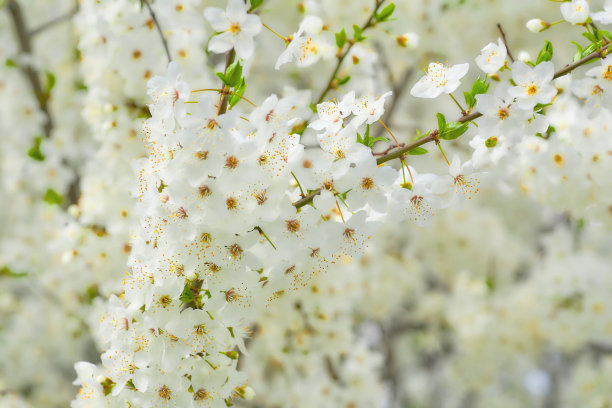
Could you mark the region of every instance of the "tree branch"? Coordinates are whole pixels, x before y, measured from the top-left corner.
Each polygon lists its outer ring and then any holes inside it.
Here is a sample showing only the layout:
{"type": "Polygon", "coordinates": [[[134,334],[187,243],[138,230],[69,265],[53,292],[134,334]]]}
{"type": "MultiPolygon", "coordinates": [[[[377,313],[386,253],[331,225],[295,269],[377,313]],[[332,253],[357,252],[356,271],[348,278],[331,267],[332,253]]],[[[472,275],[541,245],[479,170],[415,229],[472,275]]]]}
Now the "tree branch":
{"type": "MultiPolygon", "coordinates": [[[[45,137],[50,138],[53,127],[53,122],[48,105],[49,96],[47,92],[43,91],[39,75],[32,65],[27,63],[19,63],[22,72],[26,77],[37,100],[40,109],[43,113],[46,120],[43,128],[45,137]]],[[[12,18],[14,29],[19,45],[20,54],[31,55],[32,51],[31,36],[28,32],[24,18],[20,6],[16,0],[8,0],[7,7],[12,18]]]]}
{"type": "Polygon", "coordinates": [[[155,13],[150,4],[148,0],[141,0],[141,7],[145,4],[157,29],[161,38],[165,52],[167,56],[169,64],[172,60],[171,56],[167,42],[155,13]]]}
{"type": "Polygon", "coordinates": [[[515,59],[512,54],[509,47],[506,37],[505,33],[500,23],[498,23],[497,26],[498,30],[499,30],[502,37],[502,40],[505,46],[507,53],[508,57],[510,58],[511,62],[515,62],[515,59]]]}
{"type": "MultiPolygon", "coordinates": [[[[391,160],[403,157],[408,151],[425,144],[434,141],[438,141],[438,130],[436,129],[427,136],[403,147],[395,151],[385,154],[377,159],[377,164],[379,165],[391,160]]],[[[606,51],[610,44],[608,43],[599,50],[592,53],[578,61],[563,68],[555,73],[553,79],[566,75],[575,69],[594,59],[601,58],[606,55],[606,51]]],[[[306,196],[294,202],[293,207],[300,208],[312,202],[315,196],[321,194],[321,189],[316,189],[306,196]]],[[[463,123],[468,122],[476,119],[482,116],[482,113],[478,112],[474,112],[469,114],[461,116],[456,122],[463,123]]]]}
{"type": "MultiPolygon", "coordinates": [[[[342,64],[342,63],[352,48],[355,43],[354,41],[349,41],[347,48],[344,52],[337,56],[338,59],[337,64],[328,81],[327,85],[316,102],[317,105],[322,102],[327,94],[331,89],[335,87],[334,82],[342,64]]],[[[376,0],[376,4],[372,13],[366,22],[361,26],[361,30],[364,31],[368,28],[375,25],[375,21],[374,23],[376,13],[385,0],[376,0]]]]}

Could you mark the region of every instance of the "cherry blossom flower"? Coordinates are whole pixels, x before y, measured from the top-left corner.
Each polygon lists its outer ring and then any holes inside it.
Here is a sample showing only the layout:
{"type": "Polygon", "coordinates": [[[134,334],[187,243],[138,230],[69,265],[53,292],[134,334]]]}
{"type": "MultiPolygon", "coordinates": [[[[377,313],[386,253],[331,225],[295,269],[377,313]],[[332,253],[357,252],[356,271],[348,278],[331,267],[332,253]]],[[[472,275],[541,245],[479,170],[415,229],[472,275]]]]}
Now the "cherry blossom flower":
{"type": "Polygon", "coordinates": [[[585,0],[573,0],[570,2],[563,2],[560,7],[563,16],[565,20],[573,24],[579,24],[584,23],[589,16],[589,3],[585,0]]]}
{"type": "Polygon", "coordinates": [[[297,32],[293,34],[291,41],[283,53],[280,54],[275,65],[275,69],[279,70],[281,66],[291,61],[295,60],[298,67],[307,67],[317,62],[321,57],[328,58],[333,56],[333,48],[321,35],[323,28],[323,23],[320,18],[313,16],[306,16],[302,22],[297,32]]]}
{"type": "Polygon", "coordinates": [[[591,18],[595,21],[605,25],[612,24],[612,0],[606,0],[604,4],[604,9],[603,11],[591,13],[591,18]]]}
{"type": "Polygon", "coordinates": [[[228,0],[227,8],[225,11],[219,8],[213,7],[206,8],[203,14],[215,30],[221,33],[212,37],[208,46],[209,51],[217,53],[224,53],[234,48],[238,57],[244,59],[248,59],[253,55],[254,49],[254,37],[260,32],[262,27],[260,19],[257,15],[249,14],[246,3],[241,0],[228,0]]]}
{"type": "Polygon", "coordinates": [[[493,43],[487,44],[481,51],[481,55],[477,56],[475,60],[479,68],[484,72],[488,74],[492,74],[498,71],[505,63],[507,53],[506,48],[502,40],[498,39],[497,45],[493,43]]]}
{"type": "Polygon", "coordinates": [[[538,103],[545,104],[550,102],[557,93],[556,88],[550,84],[554,75],[554,68],[553,63],[549,61],[543,62],[533,68],[522,62],[518,61],[512,64],[512,71],[513,79],[517,86],[511,88],[507,91],[512,97],[516,98],[517,105],[522,109],[531,109],[538,103]]]}
{"type": "Polygon", "coordinates": [[[392,92],[388,91],[379,98],[375,100],[372,95],[368,94],[359,99],[353,104],[352,113],[356,116],[351,123],[355,122],[355,125],[359,126],[364,123],[371,124],[379,120],[384,112],[384,103],[386,98],[392,94],[392,92]]]}
{"type": "Polygon", "coordinates": [[[343,124],[343,119],[347,117],[350,114],[354,104],[355,98],[355,92],[353,91],[343,97],[343,98],[340,102],[330,101],[321,103],[317,105],[317,111],[319,118],[309,124],[310,127],[316,130],[326,129],[326,131],[334,133],[339,131],[343,124]]]}
{"type": "Polygon", "coordinates": [[[412,88],[410,92],[414,97],[429,98],[435,98],[444,93],[451,93],[459,87],[461,78],[466,75],[469,69],[469,64],[467,63],[450,66],[437,62],[429,63],[427,74],[420,79],[412,88]]]}

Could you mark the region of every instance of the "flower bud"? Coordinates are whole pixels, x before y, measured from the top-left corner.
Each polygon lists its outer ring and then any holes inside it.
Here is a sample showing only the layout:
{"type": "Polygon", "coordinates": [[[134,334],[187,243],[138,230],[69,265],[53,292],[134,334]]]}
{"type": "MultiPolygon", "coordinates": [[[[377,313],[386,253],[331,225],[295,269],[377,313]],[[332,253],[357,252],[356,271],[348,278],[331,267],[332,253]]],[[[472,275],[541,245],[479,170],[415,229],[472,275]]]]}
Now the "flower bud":
{"type": "Polygon", "coordinates": [[[244,397],[242,397],[246,400],[252,400],[255,396],[256,395],[254,390],[249,386],[246,386],[244,389],[244,397]]]}
{"type": "Polygon", "coordinates": [[[551,25],[541,19],[535,18],[537,19],[532,19],[527,22],[526,26],[528,30],[534,33],[537,33],[542,31],[546,29],[551,25]]]}
{"type": "Polygon", "coordinates": [[[397,40],[398,45],[405,48],[414,49],[418,46],[420,38],[418,34],[409,32],[402,35],[396,37],[396,42],[397,40]]]}

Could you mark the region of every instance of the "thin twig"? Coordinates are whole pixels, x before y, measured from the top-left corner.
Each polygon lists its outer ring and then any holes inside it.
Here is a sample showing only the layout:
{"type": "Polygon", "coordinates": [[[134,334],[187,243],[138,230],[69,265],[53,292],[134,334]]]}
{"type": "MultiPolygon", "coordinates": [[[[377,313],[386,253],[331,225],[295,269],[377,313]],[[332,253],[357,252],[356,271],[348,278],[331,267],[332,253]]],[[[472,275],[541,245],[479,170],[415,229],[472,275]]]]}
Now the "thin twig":
{"type": "MultiPolygon", "coordinates": [[[[46,120],[44,126],[44,137],[50,138],[53,127],[53,121],[49,110],[48,103],[49,97],[48,93],[43,91],[40,79],[39,74],[31,64],[27,63],[20,63],[20,68],[26,77],[35,96],[38,102],[39,107],[45,116],[46,120]]],[[[7,7],[12,19],[14,28],[19,45],[20,54],[31,55],[32,51],[31,37],[28,32],[21,8],[16,0],[8,0],[7,7]]]]}
{"type": "Polygon", "coordinates": [[[79,9],[78,2],[73,9],[67,12],[44,23],[37,27],[33,29],[29,32],[30,37],[33,37],[50,28],[56,25],[69,20],[77,13],[79,9]]]}
{"type": "Polygon", "coordinates": [[[516,61],[515,60],[508,45],[508,44],[505,33],[500,23],[498,23],[497,26],[499,30],[502,37],[502,40],[506,48],[507,54],[511,61],[512,62],[516,61]]]}
{"type": "Polygon", "coordinates": [[[578,61],[574,63],[567,65],[563,68],[555,73],[553,79],[563,76],[569,73],[578,67],[594,59],[602,58],[608,53],[606,52],[610,45],[610,43],[608,43],[599,50],[592,53],[578,61]]]}
{"type": "MultiPolygon", "coordinates": [[[[316,105],[322,102],[327,94],[334,86],[334,82],[342,64],[342,63],[356,42],[352,41],[352,40],[347,43],[348,45],[346,50],[336,57],[338,60],[336,66],[329,79],[325,88],[317,100],[316,105]]],[[[376,0],[376,4],[372,13],[366,22],[361,26],[361,30],[364,31],[371,26],[375,25],[375,16],[378,10],[385,0],[376,0]]]]}
{"type": "Polygon", "coordinates": [[[145,4],[148,9],[152,19],[155,25],[156,26],[162,41],[168,60],[169,64],[172,60],[167,41],[164,35],[158,20],[148,0],[141,0],[141,7],[145,4]]]}
{"type": "MultiPolygon", "coordinates": [[[[227,111],[228,100],[227,95],[229,88],[227,85],[223,84],[223,86],[219,103],[218,111],[216,116],[223,114],[227,111]]],[[[234,48],[226,53],[226,63],[224,73],[226,73],[229,66],[234,62],[236,54],[234,48]]]]}

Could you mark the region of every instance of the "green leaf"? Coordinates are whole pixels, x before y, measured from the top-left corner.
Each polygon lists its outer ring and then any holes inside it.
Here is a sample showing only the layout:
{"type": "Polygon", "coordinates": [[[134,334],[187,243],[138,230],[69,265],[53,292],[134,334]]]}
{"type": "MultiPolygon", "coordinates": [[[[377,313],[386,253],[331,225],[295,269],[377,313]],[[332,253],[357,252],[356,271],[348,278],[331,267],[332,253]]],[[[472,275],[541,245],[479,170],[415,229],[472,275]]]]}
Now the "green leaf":
{"type": "Polygon", "coordinates": [[[444,130],[446,126],[446,121],[444,115],[440,113],[438,113],[436,114],[438,125],[438,132],[441,134],[444,130]]]}
{"type": "Polygon", "coordinates": [[[63,196],[52,189],[48,189],[45,194],[42,200],[51,205],[61,205],[63,201],[63,196]]]}
{"type": "Polygon", "coordinates": [[[7,58],[5,61],[5,66],[8,67],[17,67],[17,65],[15,61],[13,59],[7,58]]]}
{"type": "Polygon", "coordinates": [[[343,85],[349,82],[352,76],[348,75],[343,78],[338,78],[337,81],[338,85],[343,85]]]}
{"type": "Polygon", "coordinates": [[[594,51],[598,49],[602,46],[603,42],[604,41],[599,41],[601,42],[596,42],[591,44],[584,49],[582,53],[582,58],[583,58],[594,52],[594,51]]]}
{"type": "Polygon", "coordinates": [[[573,62],[575,62],[581,59],[582,58],[583,50],[582,46],[579,44],[573,41],[570,42],[574,44],[575,44],[577,49],[576,53],[573,58],[573,62]]]}
{"type": "Polygon", "coordinates": [[[464,91],[464,98],[467,106],[470,108],[474,107],[476,104],[476,100],[472,94],[464,91]]]}
{"type": "Polygon", "coordinates": [[[545,61],[549,61],[552,59],[553,53],[553,47],[551,42],[547,41],[545,41],[545,45],[544,46],[540,51],[537,57],[536,64],[537,65],[545,61]]]}
{"type": "Polygon", "coordinates": [[[230,107],[234,107],[241,99],[242,94],[243,95],[246,88],[246,83],[243,78],[242,80],[241,85],[234,89],[234,94],[231,95],[228,100],[230,107]]]}
{"type": "Polygon", "coordinates": [[[425,148],[419,147],[418,146],[414,148],[405,153],[411,155],[422,155],[428,153],[428,152],[425,148]]]}
{"type": "Polygon", "coordinates": [[[347,40],[347,35],[345,29],[343,28],[342,30],[336,33],[335,34],[335,39],[337,47],[341,49],[342,48],[343,48],[347,40]]]}
{"type": "Polygon", "coordinates": [[[389,140],[383,137],[370,138],[370,124],[366,125],[366,130],[363,136],[363,138],[358,132],[357,135],[357,139],[358,143],[360,143],[366,146],[371,148],[373,144],[377,141],[387,141],[389,140]]]}
{"type": "Polygon", "coordinates": [[[46,76],[46,94],[50,94],[56,83],[56,78],[54,74],[48,71],[45,72],[46,76]]]}
{"type": "Polygon", "coordinates": [[[261,6],[263,4],[264,0],[250,0],[251,7],[250,8],[248,12],[251,13],[261,6]]]}
{"type": "Polygon", "coordinates": [[[583,36],[589,40],[591,42],[596,42],[597,40],[597,38],[591,33],[587,31],[586,31],[582,33],[582,37],[583,36]]]}
{"type": "Polygon", "coordinates": [[[9,277],[16,278],[26,277],[28,274],[24,272],[15,272],[8,267],[4,266],[0,268],[0,276],[5,276],[9,277]]]}
{"type": "Polygon", "coordinates": [[[452,122],[447,124],[446,124],[443,131],[439,133],[439,138],[446,140],[452,140],[457,138],[467,131],[469,125],[468,123],[452,122]]]}
{"type": "Polygon", "coordinates": [[[43,161],[45,158],[40,149],[41,141],[42,143],[43,137],[41,136],[36,136],[34,139],[34,143],[32,147],[28,150],[27,155],[31,158],[38,161],[43,161]]]}
{"type": "Polygon", "coordinates": [[[490,84],[488,84],[479,77],[478,77],[472,86],[470,92],[464,92],[464,96],[466,103],[470,109],[474,107],[477,101],[475,96],[479,94],[483,94],[487,93],[490,86],[490,84]]]}
{"type": "Polygon", "coordinates": [[[395,9],[395,4],[391,3],[381,10],[381,12],[376,14],[374,19],[378,22],[383,22],[389,19],[393,13],[395,9]]]}
{"type": "Polygon", "coordinates": [[[389,142],[390,140],[388,138],[381,136],[378,137],[370,139],[370,146],[368,147],[372,147],[372,146],[375,142],[380,141],[389,142]]]}
{"type": "Polygon", "coordinates": [[[220,78],[224,84],[229,86],[229,84],[224,74],[225,73],[220,72],[216,72],[216,76],[220,78]]]}
{"type": "Polygon", "coordinates": [[[194,295],[189,283],[186,283],[182,292],[179,298],[182,304],[188,303],[194,301],[194,295]]]}
{"type": "Polygon", "coordinates": [[[239,61],[235,61],[226,69],[225,76],[227,80],[227,85],[231,87],[235,87],[240,85],[242,80],[242,75],[243,69],[239,61]]]}
{"type": "Polygon", "coordinates": [[[363,30],[357,25],[353,25],[353,38],[355,42],[360,42],[366,39],[368,37],[363,36],[363,30]]]}
{"type": "Polygon", "coordinates": [[[474,96],[478,94],[484,94],[489,91],[488,90],[491,84],[487,84],[485,81],[481,80],[480,75],[472,85],[470,93],[474,96]]]}

